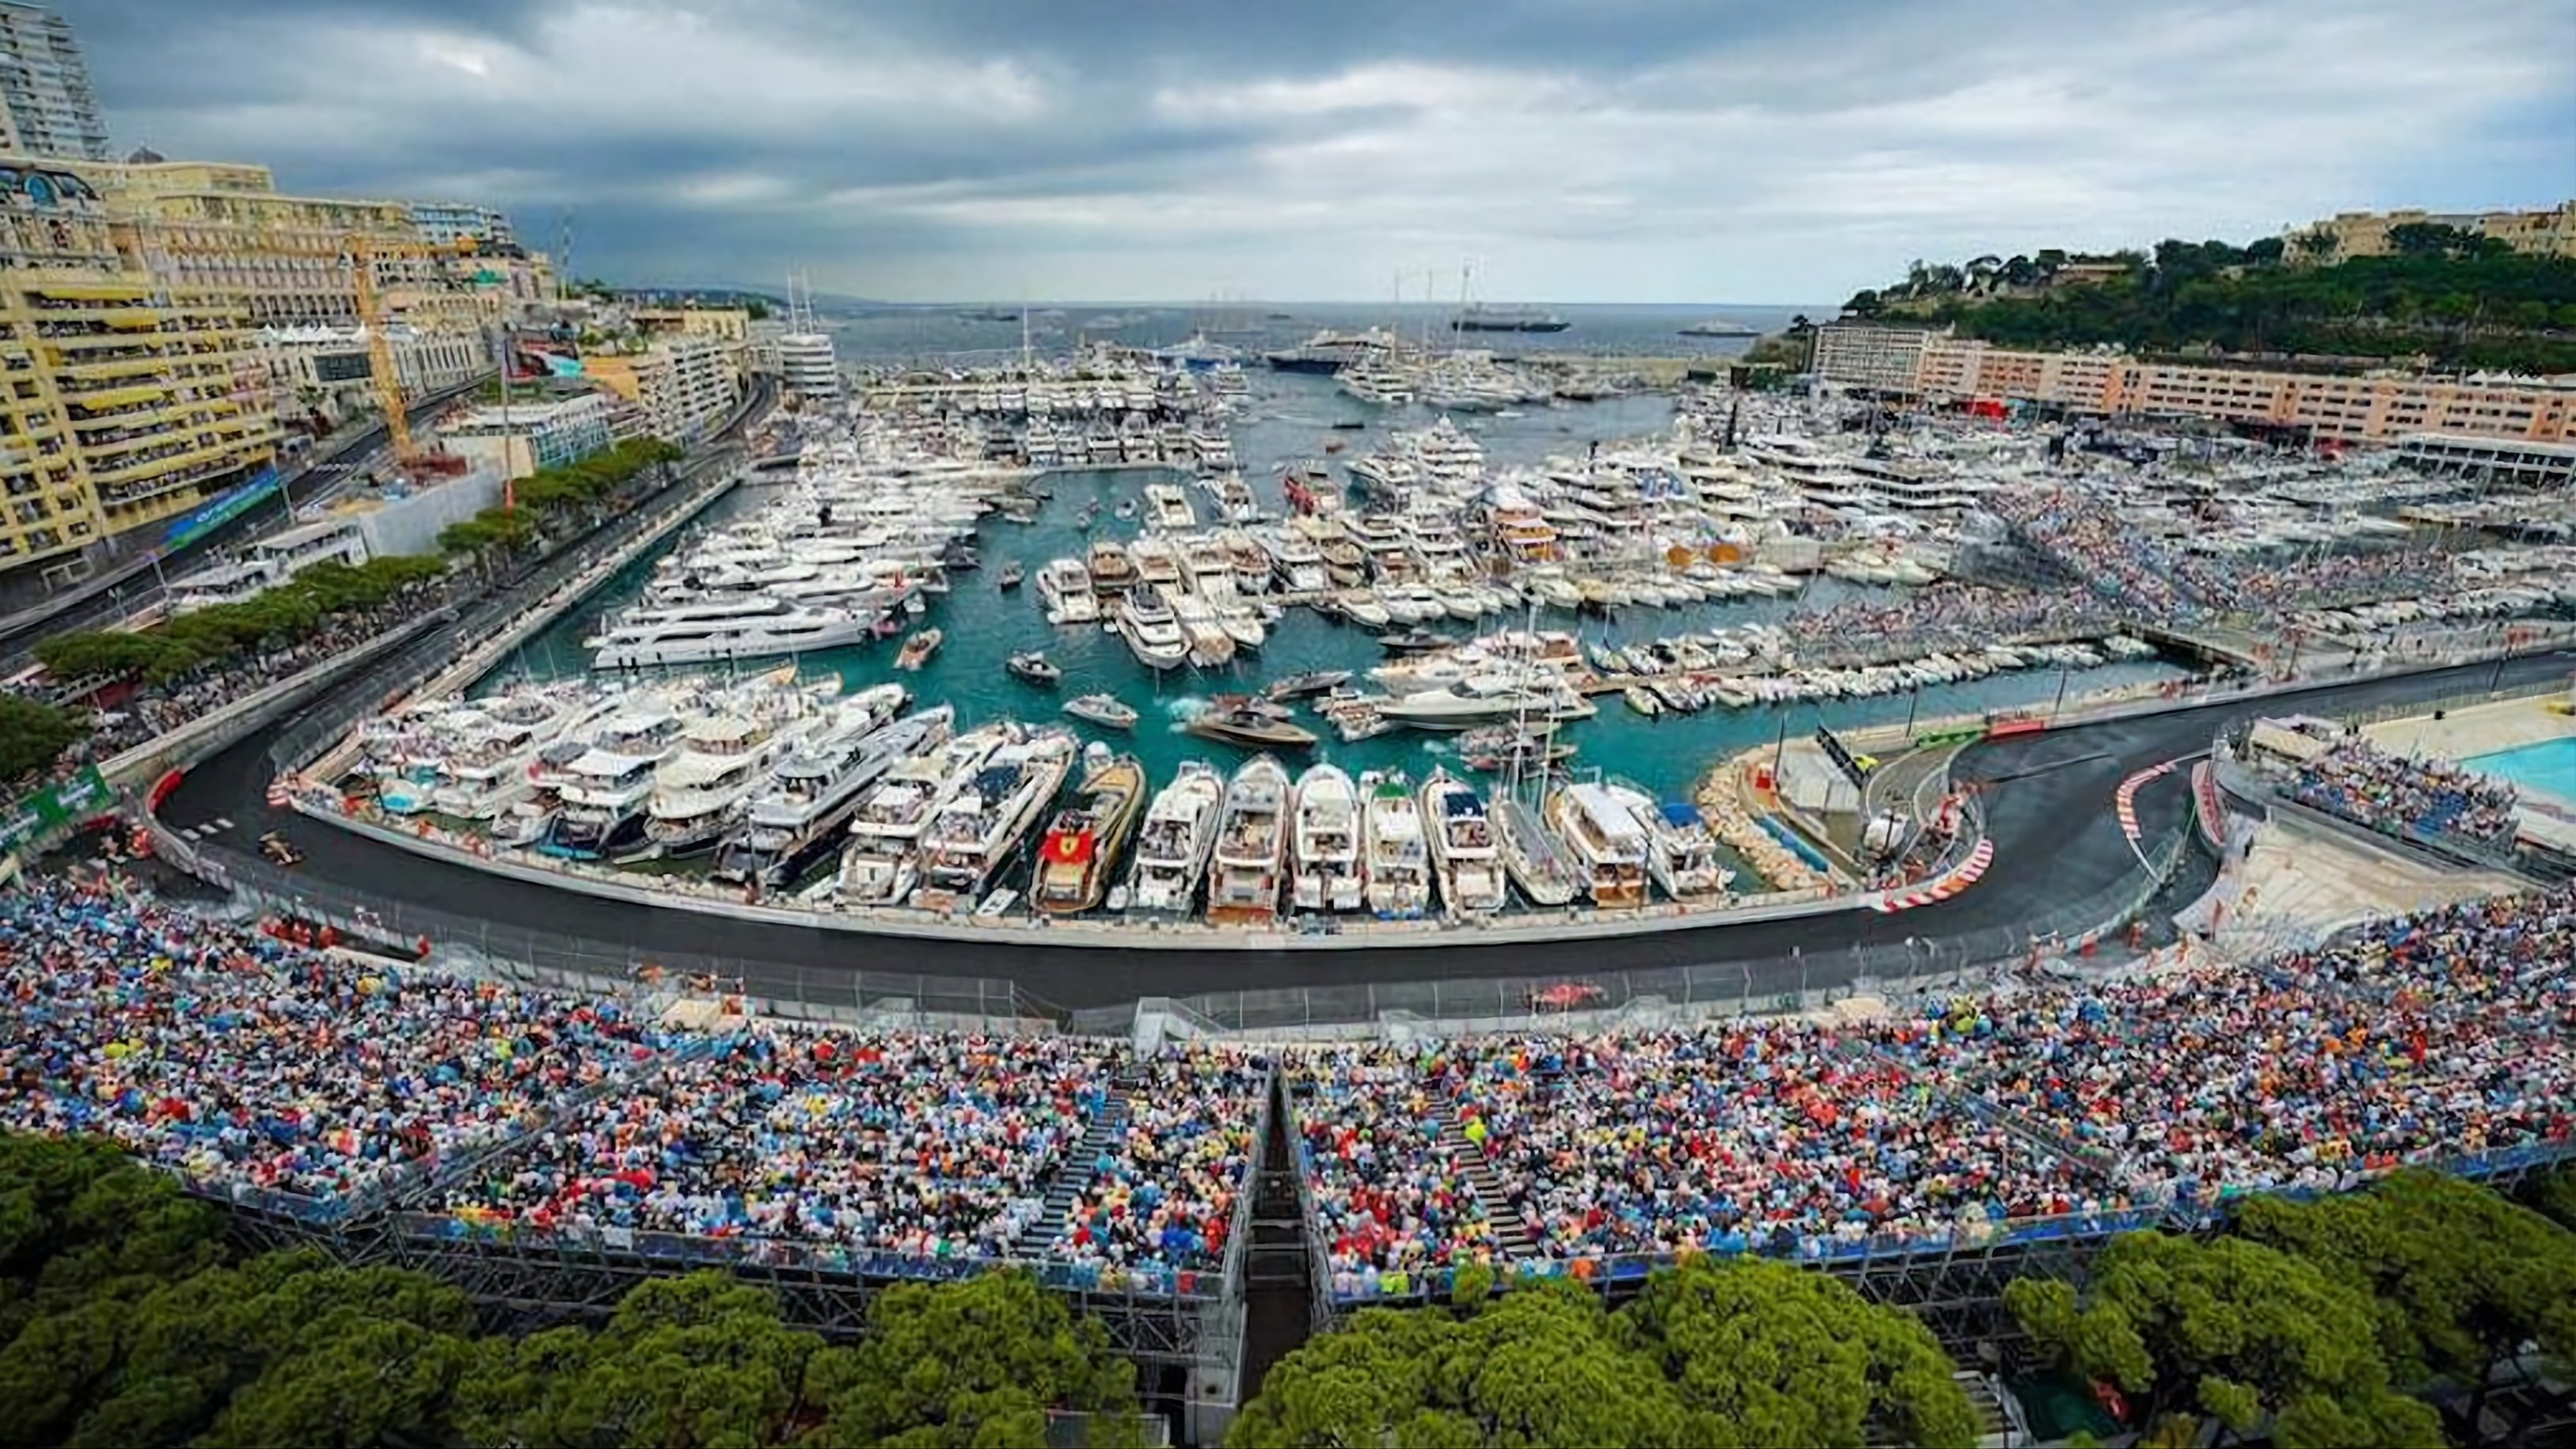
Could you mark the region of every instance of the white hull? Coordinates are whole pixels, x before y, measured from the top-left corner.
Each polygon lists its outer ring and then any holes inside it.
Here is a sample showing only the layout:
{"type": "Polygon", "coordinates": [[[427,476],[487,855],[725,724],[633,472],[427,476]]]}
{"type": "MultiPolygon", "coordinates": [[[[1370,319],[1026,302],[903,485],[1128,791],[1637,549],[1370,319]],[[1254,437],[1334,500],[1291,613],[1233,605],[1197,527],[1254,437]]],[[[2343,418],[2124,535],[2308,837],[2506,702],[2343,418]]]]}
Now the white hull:
{"type": "Polygon", "coordinates": [[[869,638],[868,622],[856,616],[850,616],[786,635],[757,627],[687,638],[602,643],[593,659],[599,668],[648,667],[777,656],[854,645],[869,638]]]}

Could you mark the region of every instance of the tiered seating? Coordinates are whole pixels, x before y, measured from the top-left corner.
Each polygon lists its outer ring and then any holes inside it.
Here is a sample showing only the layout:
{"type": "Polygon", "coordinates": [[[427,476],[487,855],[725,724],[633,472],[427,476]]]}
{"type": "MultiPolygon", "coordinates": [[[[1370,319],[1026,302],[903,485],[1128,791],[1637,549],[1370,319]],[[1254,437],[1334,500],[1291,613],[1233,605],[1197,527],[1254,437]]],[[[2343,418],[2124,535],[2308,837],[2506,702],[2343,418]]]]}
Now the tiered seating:
{"type": "Polygon", "coordinates": [[[1126,1132],[1096,1158],[1048,1255],[1080,1266],[1162,1278],[1221,1268],[1263,1117],[1271,1068],[1270,1059],[1237,1046],[1174,1046],[1138,1068],[1126,1097],[1126,1132]]]}
{"type": "Polygon", "coordinates": [[[2290,788],[2297,800],[2385,833],[2423,837],[2451,836],[2482,847],[2510,846],[2517,829],[2517,792],[2510,786],[2447,760],[2390,755],[2360,736],[2348,736],[2298,769],[2290,788]]]}

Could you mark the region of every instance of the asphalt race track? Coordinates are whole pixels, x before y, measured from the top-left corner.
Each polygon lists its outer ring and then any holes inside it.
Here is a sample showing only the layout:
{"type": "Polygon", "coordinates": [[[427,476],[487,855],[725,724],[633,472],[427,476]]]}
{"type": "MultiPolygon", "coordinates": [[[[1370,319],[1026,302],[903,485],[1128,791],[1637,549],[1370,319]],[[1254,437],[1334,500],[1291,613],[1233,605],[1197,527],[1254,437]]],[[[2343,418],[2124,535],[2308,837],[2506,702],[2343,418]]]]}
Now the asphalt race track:
{"type": "MultiPolygon", "coordinates": [[[[2266,712],[2338,713],[2569,677],[2576,651],[2493,662],[1981,742],[1964,751],[1953,770],[1960,779],[1992,782],[1983,796],[1996,864],[1980,884],[1947,901],[1892,915],[1861,911],[1555,943],[1530,940],[1334,950],[1143,950],[869,936],[624,904],[428,859],[265,804],[271,731],[259,733],[192,769],[161,809],[165,821],[181,830],[229,817],[234,828],[207,843],[245,852],[261,831],[279,830],[305,854],[298,873],[319,883],[418,903],[509,928],[553,932],[649,953],[688,953],[738,960],[750,991],[785,996],[804,981],[855,968],[1011,979],[1040,1000],[1065,1008],[1121,1005],[1141,997],[1297,986],[1322,987],[1498,977],[1557,977],[1670,967],[1765,963],[1749,981],[1759,994],[1783,989],[1779,963],[1799,952],[1815,986],[1849,978],[1848,947],[1946,941],[2023,927],[2055,907],[2111,888],[2138,863],[2112,812],[2119,781],[2143,768],[2206,750],[2222,724],[2266,712]]],[[[2149,841],[2188,818],[2189,793],[2176,774],[2142,791],[2136,804],[2149,841]]]]}

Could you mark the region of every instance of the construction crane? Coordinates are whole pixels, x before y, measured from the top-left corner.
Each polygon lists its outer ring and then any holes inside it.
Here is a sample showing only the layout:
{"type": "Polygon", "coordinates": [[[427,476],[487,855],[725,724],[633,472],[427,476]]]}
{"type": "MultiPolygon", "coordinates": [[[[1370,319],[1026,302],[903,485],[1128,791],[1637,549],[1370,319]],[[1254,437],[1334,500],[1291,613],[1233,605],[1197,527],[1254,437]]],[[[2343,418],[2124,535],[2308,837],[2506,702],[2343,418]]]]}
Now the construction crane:
{"type": "Polygon", "coordinates": [[[378,261],[390,258],[440,258],[478,255],[483,246],[476,238],[449,242],[413,241],[366,233],[349,233],[344,239],[352,265],[359,321],[366,334],[372,384],[384,414],[397,468],[409,474],[422,460],[412,438],[396,359],[388,333],[376,271],[378,261]]]}

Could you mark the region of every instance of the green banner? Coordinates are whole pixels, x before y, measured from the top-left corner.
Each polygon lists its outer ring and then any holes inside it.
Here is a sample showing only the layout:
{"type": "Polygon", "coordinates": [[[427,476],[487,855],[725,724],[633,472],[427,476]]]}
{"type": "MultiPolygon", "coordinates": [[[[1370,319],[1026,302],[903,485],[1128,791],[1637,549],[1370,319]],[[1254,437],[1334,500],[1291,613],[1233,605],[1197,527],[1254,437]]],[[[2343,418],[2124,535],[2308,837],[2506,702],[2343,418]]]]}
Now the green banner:
{"type": "Polygon", "coordinates": [[[1926,733],[1913,738],[1913,748],[1922,749],[1979,739],[1986,733],[1985,728],[1980,725],[1926,733]]]}
{"type": "Polygon", "coordinates": [[[11,850],[50,837],[54,832],[80,820],[113,807],[115,795],[94,765],[85,766],[70,779],[55,783],[12,804],[0,819],[0,849],[11,850]]]}

